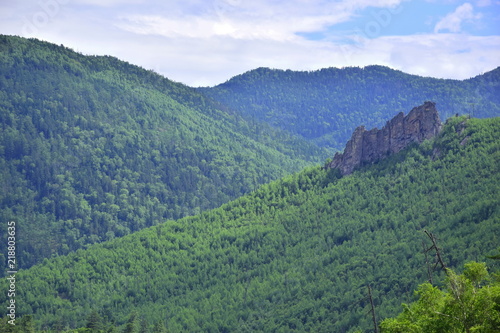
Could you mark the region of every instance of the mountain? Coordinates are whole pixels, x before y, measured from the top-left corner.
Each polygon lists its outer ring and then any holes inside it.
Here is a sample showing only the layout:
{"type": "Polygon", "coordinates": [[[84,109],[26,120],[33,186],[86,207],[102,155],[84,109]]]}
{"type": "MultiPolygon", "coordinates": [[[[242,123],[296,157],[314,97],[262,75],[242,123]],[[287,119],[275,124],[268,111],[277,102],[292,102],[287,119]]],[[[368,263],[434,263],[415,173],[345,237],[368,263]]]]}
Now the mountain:
{"type": "MultiPolygon", "coordinates": [[[[251,191],[260,185],[324,160],[327,153],[305,141],[257,121],[248,121],[235,114],[228,114],[192,88],[171,81],[157,74],[111,57],[84,56],[67,48],[33,39],[5,36],[0,36],[0,220],[18,222],[18,261],[23,269],[55,254],[64,254],[92,243],[113,239],[169,219],[175,219],[213,208],[251,191]]],[[[6,254],[6,235],[2,230],[0,252],[6,254]]]]}
{"type": "MultiPolygon", "coordinates": [[[[255,191],[213,210],[174,221],[170,221],[115,239],[51,259],[16,274],[16,314],[27,319],[30,313],[38,328],[68,328],[88,326],[100,318],[100,325],[106,329],[132,327],[140,321],[146,331],[164,324],[169,332],[352,332],[358,329],[367,331],[372,327],[368,291],[369,284],[379,320],[399,314],[401,302],[411,302],[413,289],[428,279],[426,261],[433,266],[433,253],[426,258],[422,250],[432,246],[424,231],[436,235],[441,257],[448,267],[456,269],[469,260],[481,261],[498,247],[500,231],[500,118],[478,119],[463,116],[449,118],[437,136],[418,145],[414,144],[375,163],[366,165],[343,177],[334,169],[312,167],[261,187],[255,191]]],[[[442,282],[444,273],[436,270],[433,274],[434,284],[442,282]]],[[[7,304],[7,293],[0,293],[0,304],[7,304]]],[[[1,279],[0,290],[7,290],[9,281],[1,279]]]]}
{"type": "Polygon", "coordinates": [[[442,120],[456,114],[469,114],[477,118],[483,118],[500,116],[500,67],[492,71],[467,80],[450,80],[422,77],[408,74],[382,66],[368,66],[363,68],[352,67],[342,68],[328,68],[315,71],[296,71],[259,68],[234,77],[226,82],[214,87],[199,88],[199,91],[246,116],[267,122],[273,126],[301,136],[322,147],[328,147],[332,151],[341,150],[356,127],[362,124],[368,128],[379,127],[399,113],[405,112],[427,100],[435,101],[442,120]]]}

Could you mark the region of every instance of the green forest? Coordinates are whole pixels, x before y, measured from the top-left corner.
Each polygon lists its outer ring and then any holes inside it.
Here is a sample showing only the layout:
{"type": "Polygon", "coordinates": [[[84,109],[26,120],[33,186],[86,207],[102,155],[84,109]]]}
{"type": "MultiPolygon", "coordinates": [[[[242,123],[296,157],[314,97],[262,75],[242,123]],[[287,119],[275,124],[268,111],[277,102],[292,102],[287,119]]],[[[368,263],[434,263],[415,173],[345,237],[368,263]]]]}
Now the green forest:
{"type": "MultiPolygon", "coordinates": [[[[463,116],[449,118],[440,135],[372,165],[368,165],[348,176],[340,177],[337,170],[312,167],[262,186],[246,195],[212,210],[177,220],[170,220],[134,233],[48,260],[16,274],[19,324],[28,331],[39,330],[85,332],[363,332],[373,330],[370,301],[366,298],[370,285],[375,312],[384,332],[463,332],[453,323],[432,321],[433,310],[452,316],[458,305],[452,295],[477,295],[478,304],[488,305],[480,316],[494,315],[482,326],[470,320],[463,327],[480,332],[493,332],[497,329],[500,304],[498,280],[493,280],[500,264],[487,256],[495,255],[500,243],[500,118],[478,119],[463,116]],[[432,245],[426,232],[436,236],[442,260],[450,270],[434,269],[435,252],[423,252],[432,245]],[[489,275],[493,278],[488,282],[482,281],[489,275]]],[[[0,290],[7,290],[8,280],[2,279],[0,290]]],[[[0,304],[7,304],[6,293],[1,293],[0,304]]]]}
{"type": "MultiPolygon", "coordinates": [[[[253,122],[221,110],[212,102],[191,88],[168,80],[157,74],[111,57],[84,56],[64,47],[32,39],[0,35],[0,221],[16,220],[20,224],[18,258],[21,267],[26,268],[54,255],[64,254],[97,242],[107,241],[162,222],[167,219],[176,219],[216,207],[253,190],[260,185],[321,162],[328,157],[326,152],[301,139],[261,123],[253,122]]],[[[2,229],[0,252],[6,254],[6,235],[2,229]]]]}
{"type": "Polygon", "coordinates": [[[407,112],[424,101],[430,100],[436,103],[441,119],[446,119],[456,114],[469,114],[477,118],[495,117],[500,115],[500,68],[467,80],[447,80],[411,75],[382,66],[368,66],[363,68],[354,67],[338,68],[327,68],[315,71],[299,71],[259,68],[237,76],[218,86],[198,89],[204,94],[251,118],[264,121],[277,128],[283,129],[307,139],[321,147],[326,147],[333,151],[342,149],[356,127],[363,124],[368,128],[381,127],[399,112],[407,112]]]}
{"type": "Polygon", "coordinates": [[[213,332],[498,332],[500,328],[500,68],[467,80],[444,80],[410,75],[381,66],[299,72],[257,68],[215,87],[192,88],[113,57],[84,55],[64,46],[31,39],[0,35],[0,222],[0,260],[7,264],[11,252],[7,221],[15,221],[15,265],[0,272],[0,332],[134,333],[213,332]],[[324,167],[334,152],[342,149],[356,126],[379,127],[401,111],[407,112],[424,101],[435,101],[445,124],[439,136],[372,164],[364,165],[348,176],[324,167]],[[15,326],[6,315],[15,297],[15,326]]]}

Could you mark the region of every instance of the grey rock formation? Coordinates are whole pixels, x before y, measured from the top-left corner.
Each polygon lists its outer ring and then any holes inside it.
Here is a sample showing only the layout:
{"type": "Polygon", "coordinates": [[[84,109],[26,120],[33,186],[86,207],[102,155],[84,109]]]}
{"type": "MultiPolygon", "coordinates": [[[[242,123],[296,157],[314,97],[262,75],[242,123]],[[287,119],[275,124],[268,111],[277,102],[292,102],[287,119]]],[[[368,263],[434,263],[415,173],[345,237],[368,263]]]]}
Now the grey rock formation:
{"type": "Polygon", "coordinates": [[[352,173],[355,169],[361,165],[375,162],[385,157],[398,152],[405,148],[410,144],[415,142],[420,143],[437,135],[441,129],[442,125],[437,111],[433,102],[425,102],[423,105],[413,108],[406,117],[402,111],[392,119],[380,130],[376,128],[367,131],[364,126],[357,127],[351,138],[347,143],[343,153],[336,153],[333,159],[327,166],[327,168],[338,168],[343,176],[352,173]]]}

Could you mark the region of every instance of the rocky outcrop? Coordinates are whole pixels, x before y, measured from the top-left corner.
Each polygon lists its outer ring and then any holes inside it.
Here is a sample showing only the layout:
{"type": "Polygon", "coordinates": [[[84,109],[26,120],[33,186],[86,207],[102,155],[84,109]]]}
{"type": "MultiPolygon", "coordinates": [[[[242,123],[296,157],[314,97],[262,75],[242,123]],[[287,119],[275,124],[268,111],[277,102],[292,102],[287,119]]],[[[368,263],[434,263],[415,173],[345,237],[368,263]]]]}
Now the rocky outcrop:
{"type": "Polygon", "coordinates": [[[376,128],[367,131],[364,126],[357,127],[351,138],[347,143],[343,153],[336,153],[333,159],[327,166],[327,168],[338,168],[343,176],[352,173],[358,166],[375,162],[385,157],[400,151],[410,144],[415,142],[420,143],[426,139],[430,139],[438,134],[442,126],[438,113],[433,102],[425,102],[423,105],[413,108],[406,117],[403,112],[400,113],[391,120],[380,130],[376,128]]]}

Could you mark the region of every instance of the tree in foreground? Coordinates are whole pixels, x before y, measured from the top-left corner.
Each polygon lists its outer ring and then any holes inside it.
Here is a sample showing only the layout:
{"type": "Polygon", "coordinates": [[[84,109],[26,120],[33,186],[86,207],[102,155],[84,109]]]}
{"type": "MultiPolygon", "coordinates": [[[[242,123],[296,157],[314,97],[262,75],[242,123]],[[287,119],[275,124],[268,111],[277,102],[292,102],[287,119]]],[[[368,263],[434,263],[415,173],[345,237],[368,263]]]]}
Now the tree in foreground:
{"type": "Polygon", "coordinates": [[[403,312],[395,318],[385,319],[380,326],[383,333],[395,333],[460,332],[500,332],[500,280],[490,277],[485,263],[470,262],[465,265],[464,273],[458,276],[452,269],[447,269],[446,289],[443,291],[429,283],[420,285],[416,293],[419,298],[416,302],[410,305],[403,304],[403,312]]]}

